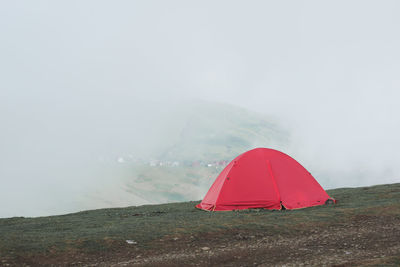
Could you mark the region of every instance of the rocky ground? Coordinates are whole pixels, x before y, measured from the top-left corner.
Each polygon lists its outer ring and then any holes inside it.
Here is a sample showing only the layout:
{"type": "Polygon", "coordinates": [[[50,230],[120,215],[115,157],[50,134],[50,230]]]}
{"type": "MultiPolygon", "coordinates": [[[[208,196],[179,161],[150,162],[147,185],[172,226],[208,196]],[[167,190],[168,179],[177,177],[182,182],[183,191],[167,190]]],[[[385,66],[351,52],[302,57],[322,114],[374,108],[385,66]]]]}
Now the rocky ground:
{"type": "Polygon", "coordinates": [[[124,260],[110,259],[104,262],[98,262],[93,265],[116,266],[181,266],[185,265],[190,266],[352,266],[388,264],[386,265],[400,266],[400,220],[392,217],[381,217],[359,216],[347,224],[325,227],[317,227],[312,231],[290,236],[281,235],[273,236],[258,232],[229,231],[215,235],[202,234],[201,236],[192,236],[183,238],[173,237],[160,241],[160,250],[147,251],[143,253],[139,250],[134,254],[124,260]]]}

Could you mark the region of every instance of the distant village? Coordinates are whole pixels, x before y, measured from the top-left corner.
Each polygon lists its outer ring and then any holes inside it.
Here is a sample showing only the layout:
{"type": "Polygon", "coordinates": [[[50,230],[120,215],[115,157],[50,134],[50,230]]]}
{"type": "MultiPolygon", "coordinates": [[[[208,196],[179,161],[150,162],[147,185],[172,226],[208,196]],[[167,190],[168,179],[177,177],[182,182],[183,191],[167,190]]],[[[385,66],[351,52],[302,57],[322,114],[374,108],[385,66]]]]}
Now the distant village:
{"type": "Polygon", "coordinates": [[[126,156],[118,156],[113,160],[102,157],[99,158],[100,161],[115,161],[120,164],[127,164],[132,163],[136,164],[147,165],[151,167],[158,167],[162,166],[167,167],[177,167],[181,166],[190,167],[224,167],[228,165],[230,161],[229,160],[207,161],[203,161],[199,160],[195,161],[173,161],[167,160],[149,159],[151,160],[145,159],[140,159],[134,158],[131,154],[126,156]]]}
{"type": "Polygon", "coordinates": [[[226,160],[208,162],[202,161],[185,161],[181,162],[177,161],[166,161],[156,160],[152,160],[147,163],[148,165],[153,167],[158,166],[167,166],[171,167],[186,166],[197,167],[201,166],[206,167],[224,167],[230,162],[226,160]]]}

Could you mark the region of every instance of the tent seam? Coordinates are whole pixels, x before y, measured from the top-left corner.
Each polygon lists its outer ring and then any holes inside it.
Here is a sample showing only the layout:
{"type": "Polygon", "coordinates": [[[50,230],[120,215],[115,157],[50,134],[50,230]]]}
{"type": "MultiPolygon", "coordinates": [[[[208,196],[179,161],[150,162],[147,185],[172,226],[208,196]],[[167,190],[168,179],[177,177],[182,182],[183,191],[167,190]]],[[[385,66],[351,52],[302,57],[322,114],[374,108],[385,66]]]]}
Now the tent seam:
{"type": "MultiPolygon", "coordinates": [[[[224,188],[224,185],[227,179],[225,178],[221,187],[220,191],[218,193],[217,200],[216,198],[215,204],[213,210],[214,211],[218,203],[222,189],[224,188]]],[[[229,170],[226,176],[227,177],[228,177],[233,167],[234,165],[235,167],[235,163],[234,163],[229,170]]]]}
{"type": "Polygon", "coordinates": [[[279,199],[279,202],[282,207],[282,201],[278,186],[276,182],[276,180],[272,172],[272,167],[269,160],[267,160],[267,166],[268,164],[267,168],[270,174],[273,181],[274,187],[275,190],[279,199]]]}
{"type": "MultiPolygon", "coordinates": [[[[214,209],[215,209],[218,203],[221,193],[221,192],[224,187],[224,185],[227,179],[224,179],[224,181],[219,192],[216,200],[215,203],[214,209]]],[[[237,161],[241,158],[244,153],[240,155],[234,160],[234,163],[229,170],[226,176],[227,177],[229,177],[230,172],[231,172],[233,167],[236,165],[237,161]]]]}

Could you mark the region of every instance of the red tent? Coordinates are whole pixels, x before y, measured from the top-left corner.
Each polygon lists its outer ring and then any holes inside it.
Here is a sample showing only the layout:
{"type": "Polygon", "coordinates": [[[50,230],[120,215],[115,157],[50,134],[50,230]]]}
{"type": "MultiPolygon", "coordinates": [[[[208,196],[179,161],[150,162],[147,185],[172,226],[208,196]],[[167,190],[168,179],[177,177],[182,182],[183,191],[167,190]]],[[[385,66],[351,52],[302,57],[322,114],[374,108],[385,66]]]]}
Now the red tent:
{"type": "Polygon", "coordinates": [[[197,208],[212,211],[246,209],[254,208],[277,209],[295,209],[308,207],[325,204],[329,200],[335,202],[324,190],[308,171],[295,160],[289,156],[276,150],[264,148],[256,148],[240,155],[227,165],[217,178],[200,204],[196,206],[197,208]]]}

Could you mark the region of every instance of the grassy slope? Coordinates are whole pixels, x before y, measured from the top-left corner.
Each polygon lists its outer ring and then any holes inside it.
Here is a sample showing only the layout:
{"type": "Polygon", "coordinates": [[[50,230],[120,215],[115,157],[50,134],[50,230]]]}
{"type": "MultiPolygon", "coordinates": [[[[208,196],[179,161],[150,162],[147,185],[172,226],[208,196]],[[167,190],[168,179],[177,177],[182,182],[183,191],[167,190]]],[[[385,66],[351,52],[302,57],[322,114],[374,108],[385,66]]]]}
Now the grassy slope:
{"type": "MultiPolygon", "coordinates": [[[[222,170],[223,166],[215,166],[211,167],[197,166],[192,167],[184,166],[175,167],[161,166],[150,167],[145,165],[139,165],[134,167],[134,178],[128,179],[125,180],[127,190],[138,196],[154,203],[161,203],[186,201],[192,199],[194,195],[199,195],[199,190],[207,188],[222,170]],[[161,175],[164,179],[157,179],[154,177],[160,177],[161,175]]],[[[201,192],[202,196],[205,192],[201,192]]]]}
{"type": "MultiPolygon", "coordinates": [[[[161,246],[159,240],[173,237],[182,238],[195,235],[200,236],[204,233],[215,235],[228,231],[239,231],[262,232],[272,236],[281,235],[304,234],[316,228],[322,228],[326,229],[332,226],[342,225],[361,216],[374,216],[391,218],[396,220],[400,220],[400,184],[393,184],[359,188],[348,188],[331,190],[327,192],[339,201],[337,205],[316,207],[298,210],[281,212],[275,211],[254,210],[235,212],[205,212],[194,208],[195,202],[175,203],[169,204],[95,210],[58,216],[31,218],[16,218],[0,219],[0,263],[34,263],[42,257],[48,259],[60,257],[64,255],[89,260],[91,256],[102,254],[106,258],[107,254],[157,249],[161,246]],[[125,244],[128,239],[138,243],[134,246],[125,244]]],[[[400,258],[394,258],[393,262],[400,261],[400,258]]]]}

